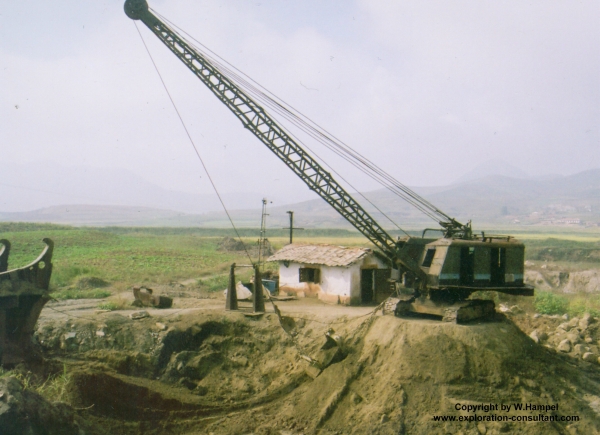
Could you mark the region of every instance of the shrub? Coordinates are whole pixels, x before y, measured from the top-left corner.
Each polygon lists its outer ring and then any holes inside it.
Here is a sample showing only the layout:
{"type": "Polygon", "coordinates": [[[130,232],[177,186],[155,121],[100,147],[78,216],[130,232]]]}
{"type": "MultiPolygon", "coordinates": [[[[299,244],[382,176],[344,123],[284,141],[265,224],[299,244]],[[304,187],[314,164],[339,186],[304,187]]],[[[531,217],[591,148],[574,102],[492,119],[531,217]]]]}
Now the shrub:
{"type": "Polygon", "coordinates": [[[565,297],[554,294],[554,293],[542,291],[536,292],[534,305],[537,312],[543,314],[561,314],[566,312],[569,305],[569,301],[565,297]]]}
{"type": "Polygon", "coordinates": [[[117,310],[120,308],[119,307],[116,303],[109,301],[102,303],[97,306],[98,309],[103,310],[112,311],[117,310]]]}
{"type": "Polygon", "coordinates": [[[131,301],[121,297],[117,296],[110,299],[98,305],[97,308],[101,310],[106,310],[110,311],[131,309],[131,301]]]}
{"type": "MultiPolygon", "coordinates": [[[[204,289],[209,292],[213,292],[222,291],[226,289],[228,285],[229,277],[228,273],[225,275],[215,275],[207,278],[203,278],[198,280],[198,284],[204,289]]],[[[236,280],[238,280],[242,277],[238,278],[236,275],[236,280]]]]}
{"type": "Polygon", "coordinates": [[[571,300],[569,305],[568,312],[571,316],[581,316],[586,313],[588,313],[595,317],[600,317],[600,295],[585,295],[583,296],[578,296],[571,300]]]}

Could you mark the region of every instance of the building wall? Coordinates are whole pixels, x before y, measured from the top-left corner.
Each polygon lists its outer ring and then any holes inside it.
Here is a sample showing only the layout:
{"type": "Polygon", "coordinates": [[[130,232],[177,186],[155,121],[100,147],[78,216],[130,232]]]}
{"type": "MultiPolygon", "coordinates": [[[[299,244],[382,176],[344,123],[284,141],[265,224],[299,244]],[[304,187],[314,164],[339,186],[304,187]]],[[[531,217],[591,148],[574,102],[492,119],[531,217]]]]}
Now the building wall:
{"type": "Polygon", "coordinates": [[[309,285],[309,283],[299,283],[299,269],[304,265],[297,263],[290,263],[287,267],[281,261],[279,264],[279,288],[281,293],[291,293],[296,294],[301,297],[305,296],[309,296],[313,293],[314,287],[309,285]]]}
{"type": "Polygon", "coordinates": [[[334,267],[322,265],[306,265],[298,263],[291,263],[286,267],[281,261],[279,265],[279,284],[280,292],[284,294],[288,293],[295,294],[301,297],[317,297],[325,302],[347,304],[359,304],[361,300],[361,269],[385,269],[389,267],[373,255],[368,255],[363,260],[346,267],[334,267]],[[320,284],[303,283],[299,282],[299,271],[300,267],[313,267],[321,269],[321,280],[320,284]]]}
{"type": "Polygon", "coordinates": [[[360,279],[359,264],[353,264],[348,267],[339,267],[321,266],[321,291],[318,298],[326,302],[346,304],[350,304],[352,295],[353,285],[358,270],[359,281],[360,279]]]}

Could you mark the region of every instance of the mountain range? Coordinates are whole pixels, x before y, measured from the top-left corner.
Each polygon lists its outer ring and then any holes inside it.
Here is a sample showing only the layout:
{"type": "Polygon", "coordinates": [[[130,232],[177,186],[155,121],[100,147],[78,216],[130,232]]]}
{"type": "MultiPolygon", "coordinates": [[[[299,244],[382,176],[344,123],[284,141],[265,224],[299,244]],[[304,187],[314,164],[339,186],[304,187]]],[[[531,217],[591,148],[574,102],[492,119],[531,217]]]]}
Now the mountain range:
{"type": "MultiPolygon", "coordinates": [[[[594,169],[568,176],[554,176],[535,179],[497,174],[478,177],[476,172],[448,186],[412,188],[419,194],[447,214],[463,222],[471,220],[479,224],[565,224],[596,225],[600,224],[600,169],[594,169]]],[[[216,197],[169,191],[140,180],[130,180],[127,186],[137,197],[136,205],[127,204],[76,203],[65,205],[51,205],[31,211],[0,212],[0,221],[61,223],[65,224],[103,226],[113,225],[126,226],[183,226],[224,227],[230,224],[216,197]]],[[[349,224],[321,198],[268,208],[267,224],[272,227],[283,227],[289,225],[287,210],[295,211],[295,226],[309,228],[349,228],[349,224]]],[[[387,190],[381,189],[362,194],[382,211],[377,211],[357,194],[356,198],[375,219],[387,228],[396,228],[381,212],[404,228],[436,227],[436,223],[387,190]]],[[[226,203],[236,205],[230,214],[236,225],[243,227],[260,227],[261,213],[257,194],[240,193],[228,195],[226,203]]],[[[27,192],[27,199],[34,193],[48,201],[57,201],[41,190],[27,192]]],[[[103,193],[98,190],[95,200],[101,202],[103,193]]],[[[116,182],[123,182],[123,175],[113,176],[116,182]]],[[[105,192],[120,188],[116,185],[106,187],[105,192]]],[[[5,196],[0,201],[0,205],[11,199],[5,196]]],[[[47,190],[61,189],[57,184],[47,190]]],[[[286,203],[284,197],[279,203],[286,203]]]]}

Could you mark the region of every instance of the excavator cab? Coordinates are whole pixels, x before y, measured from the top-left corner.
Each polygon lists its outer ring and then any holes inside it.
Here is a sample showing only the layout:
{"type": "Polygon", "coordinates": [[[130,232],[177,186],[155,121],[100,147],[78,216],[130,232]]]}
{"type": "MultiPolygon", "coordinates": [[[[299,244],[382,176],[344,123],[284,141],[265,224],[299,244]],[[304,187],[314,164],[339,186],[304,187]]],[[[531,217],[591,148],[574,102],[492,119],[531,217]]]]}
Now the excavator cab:
{"type": "Polygon", "coordinates": [[[420,243],[411,243],[414,247],[412,253],[425,277],[425,283],[420,283],[416,280],[405,282],[411,286],[415,292],[413,297],[399,302],[396,313],[401,315],[413,312],[440,316],[447,321],[466,321],[493,314],[494,306],[493,301],[483,301],[469,298],[471,294],[477,291],[494,291],[514,295],[533,296],[534,288],[524,283],[524,244],[509,236],[472,236],[468,239],[449,237],[437,239],[418,239],[420,243]],[[421,248],[417,254],[417,247],[421,248]]]}
{"type": "Polygon", "coordinates": [[[460,289],[465,291],[490,290],[511,294],[522,295],[531,295],[533,290],[524,284],[524,244],[508,236],[496,236],[470,240],[442,238],[426,245],[420,259],[420,267],[427,275],[427,284],[431,290],[460,289]]]}

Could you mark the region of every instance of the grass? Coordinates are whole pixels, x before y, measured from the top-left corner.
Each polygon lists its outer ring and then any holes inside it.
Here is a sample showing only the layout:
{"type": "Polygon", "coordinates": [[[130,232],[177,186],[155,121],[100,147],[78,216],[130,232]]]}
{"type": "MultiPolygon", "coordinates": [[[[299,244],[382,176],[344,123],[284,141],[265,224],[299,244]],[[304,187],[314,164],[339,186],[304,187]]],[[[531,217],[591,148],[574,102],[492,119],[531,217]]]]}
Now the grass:
{"type": "Polygon", "coordinates": [[[541,314],[556,315],[560,315],[567,314],[572,317],[580,317],[587,312],[594,317],[600,317],[600,295],[580,294],[559,294],[549,291],[541,291],[537,290],[534,299],[534,304],[535,311],[541,314]]]}
{"type": "MultiPolygon", "coordinates": [[[[220,237],[209,237],[183,233],[163,235],[140,231],[115,233],[97,229],[49,229],[40,231],[24,231],[1,234],[12,242],[10,261],[10,268],[23,267],[38,256],[43,246],[40,241],[44,237],[49,237],[54,240],[53,271],[51,285],[58,290],[71,286],[76,286],[76,281],[83,276],[91,276],[109,283],[118,290],[123,290],[137,283],[164,283],[225,272],[232,262],[245,263],[250,262],[243,254],[217,251],[217,247],[220,237]]],[[[247,239],[247,243],[255,243],[255,238],[247,239]]]]}
{"type": "MultiPolygon", "coordinates": [[[[133,284],[146,285],[165,284],[194,278],[200,287],[208,291],[220,291],[226,288],[230,263],[246,264],[250,262],[244,252],[224,252],[217,249],[223,236],[232,236],[232,230],[199,228],[83,228],[44,224],[0,223],[0,236],[12,242],[10,268],[25,266],[37,257],[43,247],[42,238],[49,237],[55,241],[51,286],[54,290],[52,294],[56,299],[105,298],[114,293],[128,290],[133,284]]],[[[518,235],[526,244],[527,259],[538,261],[553,261],[568,265],[583,265],[594,268],[600,261],[600,242],[587,232],[566,233],[534,231],[518,235]]],[[[324,243],[348,246],[369,246],[368,240],[351,231],[318,229],[296,233],[295,242],[324,243]]],[[[587,295],[568,296],[567,308],[546,294],[538,302],[542,310],[578,313],[584,310],[600,310],[600,301],[587,295]]],[[[269,233],[271,243],[276,250],[288,243],[287,231],[274,230],[269,233]]],[[[244,228],[239,230],[248,246],[256,246],[258,229],[244,228]]],[[[250,268],[237,268],[236,280],[248,281],[252,272],[250,268]]],[[[118,309],[123,303],[108,300],[105,309],[118,309]]],[[[267,264],[267,269],[276,270],[276,264],[267,264]]]]}
{"type": "MultiPolygon", "coordinates": [[[[6,230],[0,236],[11,241],[10,268],[22,267],[37,257],[43,248],[42,238],[49,237],[55,241],[51,286],[54,290],[53,296],[58,299],[95,298],[107,297],[111,293],[125,290],[136,284],[164,284],[185,279],[200,278],[199,284],[209,291],[216,291],[226,288],[230,263],[247,264],[251,262],[244,252],[225,252],[217,250],[218,244],[224,235],[231,235],[231,230],[222,229],[168,228],[82,228],[42,224],[1,224],[0,229],[6,230]],[[110,288],[92,288],[104,286],[90,284],[86,287],[80,283],[86,276],[89,280],[99,280],[110,284],[110,288]]],[[[364,245],[369,243],[354,232],[343,230],[308,230],[296,241],[340,244],[350,246],[364,245]]],[[[250,246],[256,245],[257,229],[241,229],[242,240],[250,246]]],[[[281,235],[270,239],[277,250],[288,242],[285,231],[280,230],[281,235]]],[[[248,280],[252,270],[237,269],[238,280],[248,280]]],[[[276,269],[275,265],[266,265],[270,269],[276,269]]]]}
{"type": "Polygon", "coordinates": [[[125,308],[124,306],[113,301],[108,301],[98,305],[97,308],[100,310],[112,311],[126,309],[131,307],[129,307],[125,308]]]}
{"type": "Polygon", "coordinates": [[[42,382],[37,381],[34,375],[29,371],[25,372],[18,370],[6,370],[0,367],[0,378],[7,377],[13,377],[19,380],[25,389],[28,389],[39,394],[50,402],[69,402],[69,396],[68,391],[72,376],[67,372],[66,365],[63,365],[63,371],[57,374],[51,375],[42,382]]]}
{"type": "MultiPolygon", "coordinates": [[[[226,289],[228,285],[229,274],[224,274],[220,275],[216,275],[206,278],[202,278],[198,280],[198,285],[203,289],[210,292],[222,291],[226,289]]],[[[242,279],[236,275],[236,280],[242,279]]]]}
{"type": "Polygon", "coordinates": [[[546,314],[550,315],[559,314],[563,314],[567,312],[569,305],[569,301],[566,297],[559,295],[546,291],[537,291],[535,295],[534,304],[536,311],[541,314],[546,314]]]}
{"type": "Polygon", "coordinates": [[[103,289],[98,289],[84,290],[68,288],[64,288],[52,292],[51,295],[54,299],[60,300],[75,299],[100,299],[108,297],[112,295],[111,291],[103,289]]]}
{"type": "Polygon", "coordinates": [[[576,316],[581,317],[584,313],[588,313],[595,317],[600,317],[600,295],[575,295],[569,302],[569,307],[568,311],[571,316],[576,316]]]}

